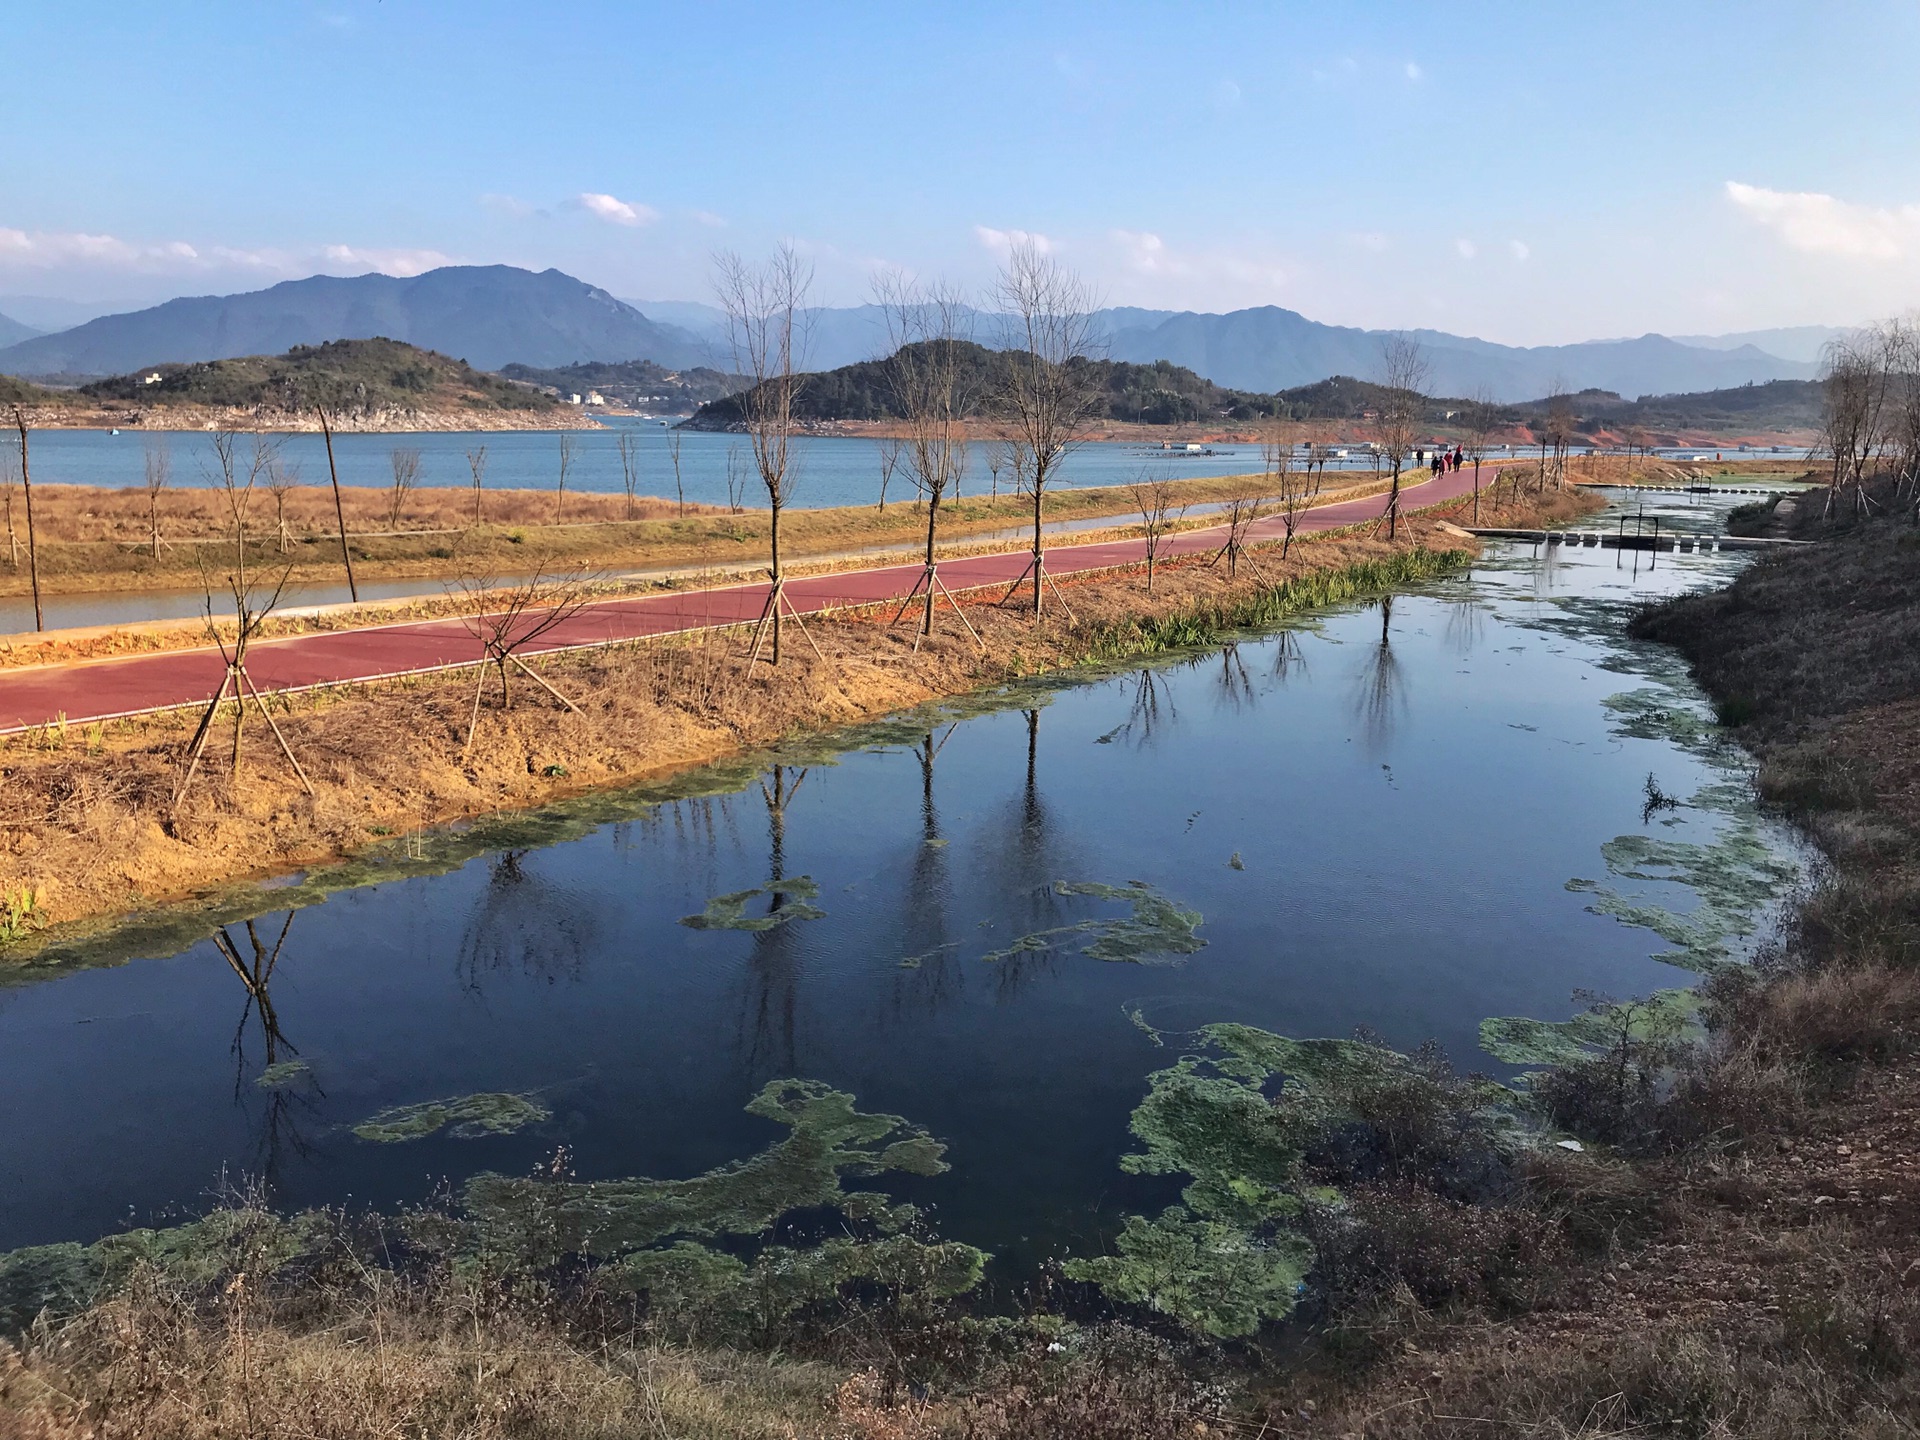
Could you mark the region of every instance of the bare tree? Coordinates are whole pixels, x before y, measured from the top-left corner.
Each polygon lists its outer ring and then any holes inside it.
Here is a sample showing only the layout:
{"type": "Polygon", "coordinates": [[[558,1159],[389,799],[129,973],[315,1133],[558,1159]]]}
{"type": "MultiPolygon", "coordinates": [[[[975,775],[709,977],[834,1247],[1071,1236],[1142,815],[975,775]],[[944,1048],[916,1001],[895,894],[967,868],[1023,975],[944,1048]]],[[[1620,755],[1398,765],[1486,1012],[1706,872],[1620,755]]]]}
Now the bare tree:
{"type": "Polygon", "coordinates": [[[1864,485],[1886,442],[1890,381],[1885,330],[1877,328],[1840,336],[1824,347],[1822,368],[1823,440],[1833,464],[1825,512],[1833,515],[1842,494],[1851,489],[1856,514],[1864,515],[1871,506],[1864,485]]]}
{"type": "Polygon", "coordinates": [[[231,645],[213,620],[213,583],[202,555],[206,631],[225,661],[225,673],[182,757],[187,763],[171,802],[170,813],[176,812],[193,782],[219,710],[231,690],[234,709],[230,775],[237,778],[242,749],[247,701],[249,697],[268,724],[281,750],[309,797],[314,791],[246,668],[249,648],[280,601],[292,568],[284,565],[269,587],[253,574],[249,559],[251,516],[258,489],[278,464],[278,443],[257,435],[243,463],[235,431],[218,431],[211,436],[212,465],[204,471],[222,502],[234,538],[233,562],[224,580],[234,608],[235,628],[231,645]]]}
{"type": "Polygon", "coordinates": [[[800,390],[807,338],[806,300],[812,277],[811,268],[790,244],[782,244],[764,265],[750,266],[734,253],[716,256],[716,283],[727,321],[734,371],[748,381],[740,399],[754,464],[767,495],[769,508],[770,587],[751,655],[756,660],[766,639],[771,639],[770,660],[777,667],[781,660],[784,616],[799,616],[784,592],[785,578],[779,550],[779,521],[795,490],[798,473],[792,442],[796,429],[795,403],[800,390]]]}
{"type": "Polygon", "coordinates": [[[677,514],[681,516],[685,515],[685,503],[682,470],[682,450],[683,436],[681,431],[676,428],[669,428],[667,432],[668,451],[674,474],[677,500],[677,514]]]}
{"type": "Polygon", "coordinates": [[[1187,507],[1184,503],[1175,508],[1177,490],[1174,480],[1164,472],[1148,477],[1144,471],[1128,488],[1135,508],[1141,516],[1146,566],[1146,584],[1149,595],[1153,593],[1157,558],[1165,537],[1184,517],[1187,507]]]}
{"type": "Polygon", "coordinates": [[[1284,529],[1282,559],[1289,555],[1300,517],[1316,503],[1322,486],[1322,472],[1314,465],[1312,449],[1304,459],[1296,456],[1292,428],[1285,420],[1275,419],[1263,441],[1268,486],[1274,493],[1284,529]]]}
{"type": "Polygon", "coordinates": [[[1383,343],[1381,373],[1382,394],[1377,432],[1380,455],[1391,464],[1391,484],[1386,517],[1390,539],[1397,536],[1402,469],[1413,446],[1424,411],[1424,390],[1429,374],[1429,364],[1420,343],[1409,335],[1401,333],[1389,336],[1383,343]]]}
{"type": "Polygon", "coordinates": [[[44,630],[43,614],[37,567],[37,535],[34,519],[30,477],[29,432],[25,413],[19,405],[13,405],[12,412],[19,439],[20,461],[20,482],[23,493],[27,534],[30,581],[35,617],[35,632],[44,630]]]}
{"type": "Polygon", "coordinates": [[[575,451],[575,439],[570,431],[560,431],[559,438],[558,469],[554,519],[557,524],[563,516],[565,488],[575,451]]]}
{"type": "Polygon", "coordinates": [[[15,523],[15,503],[20,487],[20,470],[17,462],[10,452],[12,447],[10,442],[6,451],[0,451],[0,505],[3,503],[9,554],[9,568],[17,572],[19,561],[19,543],[15,523]]]}
{"type": "Polygon", "coordinates": [[[1577,434],[1577,423],[1572,400],[1564,381],[1555,378],[1547,399],[1547,414],[1541,437],[1545,451],[1550,457],[1550,463],[1542,465],[1542,485],[1549,475],[1556,489],[1566,485],[1566,464],[1568,451],[1577,434]]]}
{"type": "Polygon", "coordinates": [[[883,515],[890,482],[901,458],[902,442],[896,437],[883,437],[878,442],[878,456],[881,478],[877,509],[883,515]]]}
{"type": "Polygon", "coordinates": [[[328,462],[330,481],[335,504],[340,548],[351,600],[358,604],[357,584],[354,574],[333,441],[334,421],[338,413],[338,406],[329,397],[321,396],[311,402],[322,429],[328,462]]]}
{"type": "Polygon", "coordinates": [[[465,450],[465,456],[470,469],[474,493],[474,524],[478,526],[483,523],[483,497],[484,479],[488,461],[487,445],[483,445],[465,450]]]}
{"type": "Polygon", "coordinates": [[[392,479],[389,500],[389,529],[395,531],[400,529],[403,508],[418,483],[421,464],[420,450],[407,447],[395,447],[390,453],[390,464],[392,479]]]}
{"type": "Polygon", "coordinates": [[[896,273],[878,281],[876,298],[884,314],[891,354],[885,365],[888,382],[906,432],[900,453],[914,487],[927,505],[925,567],[900,608],[902,617],[918,593],[922,598],[921,637],[932,634],[936,597],[943,595],[975,641],[985,648],[956,600],[939,579],[936,558],[936,533],[941,500],[960,483],[970,456],[965,419],[973,407],[969,328],[971,312],[956,290],[936,284],[915,286],[896,273]]]}
{"type": "MultiPolygon", "coordinates": [[[[1248,538],[1253,526],[1266,515],[1269,498],[1256,483],[1224,501],[1223,512],[1226,523],[1226,539],[1211,563],[1216,564],[1222,559],[1226,559],[1230,578],[1237,578],[1237,566],[1245,560],[1256,575],[1260,573],[1247,554],[1248,538]]],[[[1258,483],[1266,477],[1254,477],[1258,483]]]]}
{"type": "Polygon", "coordinates": [[[735,515],[742,513],[747,476],[744,458],[737,444],[729,444],[726,460],[726,485],[729,513],[735,515]]]}
{"type": "Polygon", "coordinates": [[[579,572],[550,577],[537,569],[531,577],[502,586],[491,572],[463,576],[455,583],[476,606],[476,613],[463,618],[465,625],[481,644],[483,657],[461,761],[469,755],[477,730],[480,708],[491,666],[500,681],[500,707],[504,714],[512,704],[508,669],[518,669],[575,714],[580,713],[576,705],[530,667],[520,654],[580,612],[591,600],[590,577],[579,572]]]}
{"type": "Polygon", "coordinates": [[[286,514],[286,506],[292,492],[299,483],[299,471],[297,463],[289,463],[276,449],[267,456],[263,476],[275,508],[275,525],[278,553],[284,556],[290,551],[290,534],[286,514]]]}
{"type": "Polygon", "coordinates": [[[1498,410],[1489,387],[1483,385],[1469,398],[1464,415],[1464,458],[1472,462],[1474,472],[1473,491],[1473,521],[1478,525],[1481,487],[1480,478],[1481,468],[1499,422],[1498,410]]]}
{"type": "Polygon", "coordinates": [[[631,521],[635,518],[637,490],[640,477],[640,469],[636,435],[633,431],[623,428],[616,433],[616,441],[622,472],[622,480],[625,497],[625,519],[631,521]]]}
{"type": "Polygon", "coordinates": [[[985,452],[987,465],[991,479],[991,499],[997,503],[1000,475],[1008,466],[1010,458],[1006,440],[996,438],[987,443],[985,452]]]}
{"type": "Polygon", "coordinates": [[[1044,589],[1044,504],[1048,486],[1066,455],[1083,440],[1100,398],[1096,372],[1088,362],[1095,348],[1097,296],[1082,279],[1049,256],[1035,240],[1023,237],[1014,242],[998,283],[996,299],[1007,320],[1004,404],[1026,469],[1025,483],[1033,502],[1033,553],[1028,567],[1009,590],[1008,599],[1031,574],[1034,616],[1041,615],[1044,589]]]}
{"type": "Polygon", "coordinates": [[[171,476],[171,452],[165,435],[153,435],[146,438],[143,455],[145,484],[149,517],[151,557],[157,562],[160,557],[160,533],[158,510],[160,497],[169,485],[171,476]]]}

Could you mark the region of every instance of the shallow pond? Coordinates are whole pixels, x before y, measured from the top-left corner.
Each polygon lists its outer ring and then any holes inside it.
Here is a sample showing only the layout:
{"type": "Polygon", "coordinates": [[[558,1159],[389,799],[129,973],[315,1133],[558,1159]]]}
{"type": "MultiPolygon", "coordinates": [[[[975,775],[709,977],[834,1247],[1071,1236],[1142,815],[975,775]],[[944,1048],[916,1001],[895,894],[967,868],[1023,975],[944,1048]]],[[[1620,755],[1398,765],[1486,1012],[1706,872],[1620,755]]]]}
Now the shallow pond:
{"type": "MultiPolygon", "coordinates": [[[[1794,870],[1789,839],[1752,816],[1742,758],[1722,745],[1675,656],[1623,639],[1623,608],[1646,596],[1723,581],[1744,557],[1516,547],[1455,578],[1206,653],[871,730],[843,754],[806,756],[704,798],[601,802],[622,817],[545,848],[484,853],[442,873],[393,874],[130,963],[70,969],[0,989],[0,1248],[101,1234],[203,1208],[220,1183],[261,1179],[280,1204],[408,1204],[482,1170],[524,1175],[564,1145],[580,1178],[693,1175],[761,1151],[782,1132],[742,1107],[775,1078],[821,1080],[946,1142],[947,1174],[886,1177],[890,1191],[927,1207],[942,1234],[993,1250],[1013,1272],[1045,1255],[1099,1244],[1124,1214],[1164,1204],[1178,1184],[1121,1172],[1129,1113],[1194,1028],[1231,1020],[1294,1036],[1344,1036],[1366,1026],[1397,1048],[1437,1039],[1463,1070],[1516,1071],[1479,1044],[1488,1016],[1562,1020],[1584,1008],[1575,991],[1626,997],[1691,982],[1694,968],[1746,952],[1794,870]]],[[[1662,523],[1716,530],[1724,512],[1682,503],[1662,523]]]]}

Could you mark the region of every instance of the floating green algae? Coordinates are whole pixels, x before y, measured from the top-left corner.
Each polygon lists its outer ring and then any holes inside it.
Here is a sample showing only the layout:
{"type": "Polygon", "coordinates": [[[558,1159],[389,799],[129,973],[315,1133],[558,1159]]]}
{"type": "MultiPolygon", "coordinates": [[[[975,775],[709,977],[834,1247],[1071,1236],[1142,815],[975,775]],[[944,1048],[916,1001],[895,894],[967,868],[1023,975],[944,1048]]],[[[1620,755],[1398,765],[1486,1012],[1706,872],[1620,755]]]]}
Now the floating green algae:
{"type": "MultiPolygon", "coordinates": [[[[1371,1093],[1424,1076],[1416,1060],[1362,1040],[1293,1039],[1243,1025],[1219,1023],[1196,1032],[1203,1049],[1150,1076],[1148,1094],[1133,1114],[1129,1127],[1142,1148],[1122,1158],[1122,1168],[1137,1174],[1188,1176],[1180,1204],[1153,1218],[1129,1216],[1111,1254],[1065,1262],[1067,1277],[1096,1285],[1114,1300],[1149,1306],[1203,1333],[1221,1337],[1245,1335],[1293,1310],[1314,1258],[1309,1241],[1289,1224],[1307,1202],[1326,1204],[1325,1188],[1307,1184],[1302,1166],[1309,1147],[1336,1127],[1358,1119],[1371,1093]]],[[[1474,1092],[1491,1136],[1512,1125],[1513,1092],[1483,1081],[1474,1092]]]]}
{"type": "Polygon", "coordinates": [[[981,958],[994,963],[1027,953],[1063,953],[1072,950],[1103,961],[1139,964],[1172,963],[1205,947],[1207,942],[1195,933],[1203,920],[1201,913],[1180,907],[1145,882],[1135,880],[1122,887],[1092,882],[1056,882],[1050,887],[1053,894],[1064,897],[1083,896],[1127,905],[1128,914],[1095,918],[1022,935],[1006,947],[988,953],[981,958]]]}
{"type": "Polygon", "coordinates": [[[771,881],[763,886],[710,898],[703,913],[681,917],[680,923],[694,929],[763,932],[788,923],[822,918],[827,912],[810,903],[819,896],[819,885],[807,875],[771,881]],[[772,903],[764,914],[747,915],[747,907],[752,901],[765,897],[772,903]]]}
{"type": "Polygon", "coordinates": [[[1130,1215],[1115,1241],[1113,1254],[1066,1262],[1063,1268],[1070,1279],[1097,1285],[1110,1299],[1153,1308],[1203,1333],[1224,1339],[1252,1334],[1265,1320],[1283,1318],[1295,1305],[1314,1262],[1314,1250],[1304,1236],[1286,1230],[1261,1240],[1236,1226],[1194,1217],[1178,1206],[1154,1219],[1130,1215]]]}
{"type": "Polygon", "coordinates": [[[446,1128],[452,1137],[463,1139],[510,1134],[552,1118],[550,1110],[527,1095],[501,1092],[484,1092],[455,1098],[390,1107],[353,1127],[353,1132],[359,1139],[380,1143],[398,1143],[424,1138],[446,1128]]]}
{"type": "Polygon", "coordinates": [[[1523,1017],[1491,1017],[1480,1024],[1480,1046],[1496,1059],[1516,1066],[1550,1066],[1575,1063],[1609,1051],[1620,1044],[1623,1036],[1633,1045],[1680,1038],[1697,1023],[1699,1000],[1694,990],[1666,989],[1634,1002],[1601,1002],[1567,1021],[1549,1022],[1523,1017]]]}
{"type": "Polygon", "coordinates": [[[661,1180],[641,1177],[592,1182],[553,1181],[488,1174],[477,1175],[465,1186],[464,1205],[487,1249],[543,1265],[570,1253],[607,1258],[670,1238],[760,1234],[789,1210],[830,1206],[871,1218],[874,1201],[854,1198],[842,1188],[843,1176],[866,1177],[897,1170],[927,1177],[945,1172],[944,1146],[898,1115],[860,1113],[851,1095],[812,1081],[786,1080],[769,1083],[747,1107],[748,1112],[791,1127],[788,1136],[753,1157],[686,1180],[661,1180]]]}
{"type": "Polygon", "coordinates": [[[254,1082],[256,1086],[266,1089],[282,1089],[297,1083],[310,1073],[311,1068],[306,1060],[296,1058],[275,1062],[266,1066],[254,1082]]]}

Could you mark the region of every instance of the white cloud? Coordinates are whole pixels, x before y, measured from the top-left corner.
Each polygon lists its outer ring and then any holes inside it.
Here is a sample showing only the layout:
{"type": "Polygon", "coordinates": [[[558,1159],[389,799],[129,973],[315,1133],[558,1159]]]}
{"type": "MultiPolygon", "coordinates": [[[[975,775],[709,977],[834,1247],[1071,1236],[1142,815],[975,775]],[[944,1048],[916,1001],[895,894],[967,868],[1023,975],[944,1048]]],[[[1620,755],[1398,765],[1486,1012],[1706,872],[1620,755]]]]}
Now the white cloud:
{"type": "Polygon", "coordinates": [[[1404,67],[1406,77],[1409,81],[1418,82],[1423,79],[1423,71],[1417,63],[1410,61],[1404,67]]]}
{"type": "Polygon", "coordinates": [[[624,202],[609,194],[593,192],[584,192],[577,196],[577,203],[595,216],[612,223],[630,227],[644,226],[658,219],[658,212],[642,204],[624,202]]]}
{"type": "Polygon", "coordinates": [[[982,225],[974,225],[973,230],[977,241],[984,247],[997,255],[1005,256],[1016,243],[1030,244],[1041,255],[1052,253],[1055,248],[1054,242],[1044,234],[1016,229],[1002,230],[982,225]]]}
{"type": "Polygon", "coordinates": [[[337,244],[324,247],[323,255],[328,264],[363,271],[371,271],[403,278],[417,275],[429,270],[453,263],[452,258],[436,250],[370,249],[337,244]]]}
{"type": "Polygon", "coordinates": [[[483,193],[478,199],[482,207],[495,213],[513,218],[523,218],[534,213],[534,206],[511,195],[496,193],[483,193]]]}
{"type": "Polygon", "coordinates": [[[1171,289],[1184,299],[1199,303],[1237,305],[1266,302],[1292,278],[1283,264],[1261,255],[1229,250],[1183,251],[1170,246],[1161,236],[1152,232],[1115,229],[1108,237],[1119,250],[1123,265],[1132,276],[1155,283],[1149,294],[1164,295],[1171,289]]]}
{"type": "Polygon", "coordinates": [[[1513,239],[1508,242],[1508,248],[1515,261],[1525,262],[1530,258],[1531,250],[1527,243],[1517,239],[1513,239]]]}
{"type": "Polygon", "coordinates": [[[709,228],[725,228],[729,225],[725,218],[713,212],[702,210],[694,210],[690,212],[690,216],[696,223],[709,228]]]}
{"type": "Polygon", "coordinates": [[[1778,191],[1730,180],[1724,185],[1727,198],[1751,220],[1776,232],[1789,247],[1802,251],[1854,259],[1897,260],[1920,252],[1920,205],[1907,205],[1895,209],[1870,207],[1846,202],[1824,193],[1778,191]]]}
{"type": "Polygon", "coordinates": [[[1470,239],[1463,237],[1455,240],[1455,249],[1462,258],[1468,260],[1474,259],[1478,252],[1476,244],[1470,239]]]}

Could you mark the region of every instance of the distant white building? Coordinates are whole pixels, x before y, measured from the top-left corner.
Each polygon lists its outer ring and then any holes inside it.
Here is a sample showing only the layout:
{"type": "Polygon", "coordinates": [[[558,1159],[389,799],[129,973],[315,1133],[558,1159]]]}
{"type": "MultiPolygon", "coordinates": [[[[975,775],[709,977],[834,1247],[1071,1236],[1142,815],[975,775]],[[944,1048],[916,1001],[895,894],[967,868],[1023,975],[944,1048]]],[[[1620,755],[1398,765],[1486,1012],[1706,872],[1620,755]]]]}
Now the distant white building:
{"type": "Polygon", "coordinates": [[[570,393],[568,399],[568,403],[577,406],[582,404],[582,396],[578,393],[570,393]]]}
{"type": "Polygon", "coordinates": [[[586,395],[585,404],[592,406],[602,406],[606,403],[603,397],[599,392],[590,390],[586,395]]]}
{"type": "Polygon", "coordinates": [[[142,377],[140,383],[143,385],[149,385],[160,383],[163,377],[159,372],[152,372],[142,377]]]}

